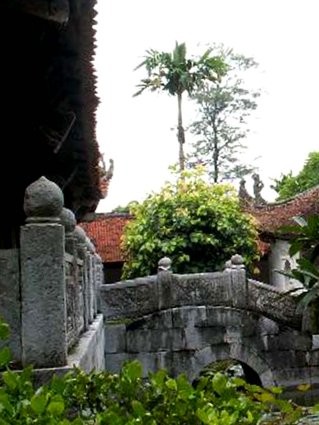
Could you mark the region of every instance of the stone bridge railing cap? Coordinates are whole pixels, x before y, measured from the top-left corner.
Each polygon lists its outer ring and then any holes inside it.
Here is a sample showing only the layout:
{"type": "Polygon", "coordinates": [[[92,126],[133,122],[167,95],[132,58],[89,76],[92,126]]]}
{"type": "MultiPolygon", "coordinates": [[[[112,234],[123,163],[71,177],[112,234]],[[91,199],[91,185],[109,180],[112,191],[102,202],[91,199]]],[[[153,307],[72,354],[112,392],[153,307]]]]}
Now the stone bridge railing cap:
{"type": "Polygon", "coordinates": [[[77,225],[75,228],[74,232],[75,236],[78,241],[78,243],[86,244],[86,238],[87,238],[86,234],[84,230],[81,226],[77,225]]]}
{"type": "Polygon", "coordinates": [[[158,263],[158,270],[161,271],[169,271],[171,269],[171,265],[172,263],[171,259],[167,257],[164,257],[160,259],[158,263]]]}
{"type": "Polygon", "coordinates": [[[231,264],[236,265],[236,266],[243,265],[244,263],[243,257],[241,255],[237,254],[236,254],[231,257],[231,264]]]}
{"type": "Polygon", "coordinates": [[[90,253],[94,254],[96,251],[96,249],[94,245],[88,236],[87,238],[86,236],[86,244],[87,248],[90,252],[90,253]]]}
{"type": "Polygon", "coordinates": [[[61,213],[60,216],[61,221],[65,228],[65,230],[68,234],[69,233],[73,232],[76,226],[76,219],[74,214],[70,209],[64,208],[63,208],[61,213]]]}
{"type": "Polygon", "coordinates": [[[43,176],[28,186],[25,191],[24,204],[24,210],[27,217],[27,222],[55,221],[60,221],[60,214],[61,214],[64,202],[64,198],[63,193],[59,186],[43,176]]]}

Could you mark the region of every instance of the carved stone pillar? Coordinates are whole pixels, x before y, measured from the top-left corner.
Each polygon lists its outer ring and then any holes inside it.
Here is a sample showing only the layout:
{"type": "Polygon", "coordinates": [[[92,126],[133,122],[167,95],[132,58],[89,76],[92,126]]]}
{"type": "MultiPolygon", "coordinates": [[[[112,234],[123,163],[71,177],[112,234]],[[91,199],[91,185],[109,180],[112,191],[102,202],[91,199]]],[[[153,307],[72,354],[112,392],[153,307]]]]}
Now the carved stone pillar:
{"type": "Polygon", "coordinates": [[[43,176],[27,188],[25,192],[24,209],[27,216],[26,225],[21,227],[21,299],[22,309],[21,313],[22,325],[22,357],[23,365],[32,364],[36,367],[52,367],[65,365],[67,361],[66,321],[66,298],[64,260],[64,228],[59,219],[63,206],[63,193],[57,185],[43,176]]]}

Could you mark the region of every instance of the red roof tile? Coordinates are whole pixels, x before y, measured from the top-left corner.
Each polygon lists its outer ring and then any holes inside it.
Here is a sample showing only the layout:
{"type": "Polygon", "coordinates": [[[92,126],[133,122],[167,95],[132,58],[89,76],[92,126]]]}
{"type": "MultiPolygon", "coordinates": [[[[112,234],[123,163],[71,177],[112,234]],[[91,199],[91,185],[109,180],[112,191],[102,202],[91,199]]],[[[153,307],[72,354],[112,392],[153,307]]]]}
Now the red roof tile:
{"type": "Polygon", "coordinates": [[[132,219],[132,216],[128,214],[110,213],[105,214],[94,214],[94,220],[87,222],[83,222],[80,224],[95,245],[98,253],[101,257],[103,262],[123,262],[123,254],[120,247],[121,243],[121,239],[126,223],[132,219]]]}
{"type": "Polygon", "coordinates": [[[300,194],[295,197],[285,201],[257,206],[255,205],[249,205],[243,209],[254,216],[257,221],[258,228],[261,233],[275,234],[283,226],[295,224],[292,219],[295,216],[301,216],[306,217],[313,214],[318,214],[319,210],[319,185],[313,188],[300,194]]]}
{"type": "MultiPolygon", "coordinates": [[[[283,225],[293,224],[293,216],[307,216],[311,214],[319,213],[319,186],[302,193],[294,198],[285,201],[258,206],[252,205],[247,206],[243,209],[253,215],[257,221],[257,225],[260,233],[265,234],[274,235],[283,225]]],[[[121,239],[126,223],[132,219],[131,215],[123,213],[108,213],[106,214],[94,214],[94,220],[88,222],[84,222],[80,224],[96,246],[98,252],[101,257],[103,262],[123,262],[123,253],[120,247],[121,243],[121,239]]],[[[267,241],[259,240],[258,243],[260,251],[262,255],[268,252],[269,248],[267,241]]]]}

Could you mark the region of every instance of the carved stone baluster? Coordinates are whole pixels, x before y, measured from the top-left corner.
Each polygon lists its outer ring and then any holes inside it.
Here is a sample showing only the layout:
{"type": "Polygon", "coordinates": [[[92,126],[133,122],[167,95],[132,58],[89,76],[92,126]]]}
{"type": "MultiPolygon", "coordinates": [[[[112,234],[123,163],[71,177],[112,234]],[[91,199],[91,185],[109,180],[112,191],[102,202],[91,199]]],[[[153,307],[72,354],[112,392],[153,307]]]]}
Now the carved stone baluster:
{"type": "Polygon", "coordinates": [[[64,250],[65,243],[64,228],[59,217],[62,211],[64,201],[62,192],[58,186],[43,176],[27,188],[25,192],[24,209],[27,217],[25,225],[21,227],[21,291],[22,307],[21,311],[22,329],[22,360],[24,365],[32,364],[36,367],[52,367],[65,365],[67,360],[66,311],[66,300],[64,250]]]}

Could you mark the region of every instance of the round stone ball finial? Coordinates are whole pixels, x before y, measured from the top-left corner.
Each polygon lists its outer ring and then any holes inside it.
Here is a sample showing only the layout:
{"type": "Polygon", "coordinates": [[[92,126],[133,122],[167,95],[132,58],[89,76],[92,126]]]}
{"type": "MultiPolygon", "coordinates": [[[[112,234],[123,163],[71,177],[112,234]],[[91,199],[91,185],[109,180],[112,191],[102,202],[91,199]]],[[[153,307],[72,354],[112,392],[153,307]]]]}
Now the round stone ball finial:
{"type": "Polygon", "coordinates": [[[24,204],[24,210],[27,216],[27,222],[56,222],[61,221],[59,217],[62,211],[64,200],[63,192],[58,185],[43,176],[28,186],[25,191],[24,204]]]}
{"type": "Polygon", "coordinates": [[[78,243],[82,244],[86,244],[86,240],[87,238],[86,234],[84,230],[81,226],[77,225],[75,227],[74,234],[78,242],[78,243]]]}
{"type": "Polygon", "coordinates": [[[61,213],[60,216],[61,221],[65,228],[65,232],[67,233],[71,233],[75,230],[76,224],[76,219],[74,214],[70,209],[64,208],[63,208],[61,213]]]}
{"type": "Polygon", "coordinates": [[[87,238],[86,236],[86,244],[87,248],[91,254],[95,254],[96,250],[95,246],[94,245],[88,236],[87,238]]]}
{"type": "Polygon", "coordinates": [[[160,259],[158,263],[158,272],[163,271],[171,271],[171,267],[172,263],[171,259],[167,257],[164,257],[160,259]]]}
{"type": "Polygon", "coordinates": [[[243,257],[241,255],[237,254],[236,254],[232,256],[230,262],[231,260],[232,268],[236,268],[243,269],[245,268],[244,263],[243,257]]]}
{"type": "Polygon", "coordinates": [[[225,263],[224,268],[225,271],[231,271],[232,265],[232,264],[231,260],[227,260],[225,263]]]}

